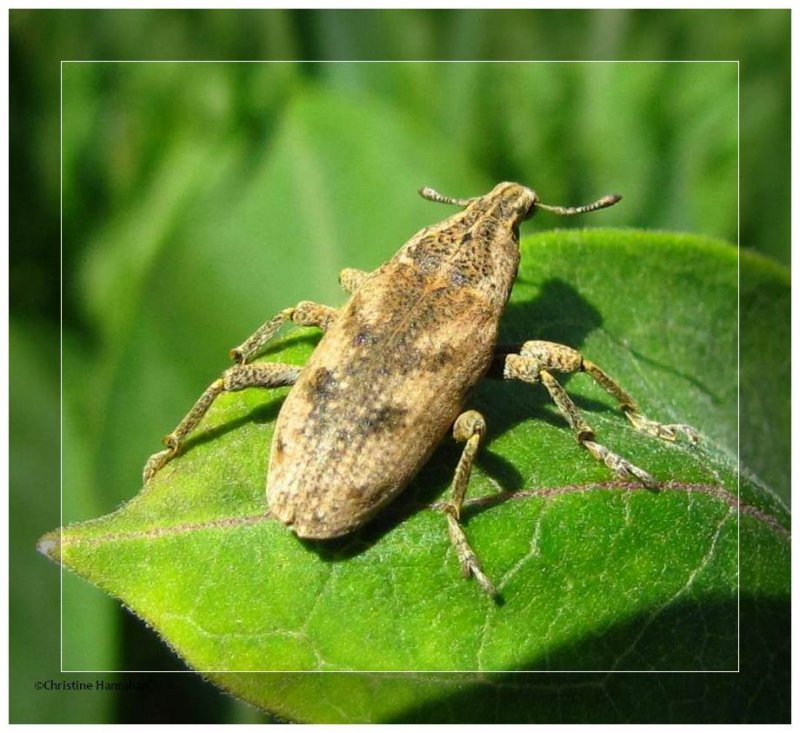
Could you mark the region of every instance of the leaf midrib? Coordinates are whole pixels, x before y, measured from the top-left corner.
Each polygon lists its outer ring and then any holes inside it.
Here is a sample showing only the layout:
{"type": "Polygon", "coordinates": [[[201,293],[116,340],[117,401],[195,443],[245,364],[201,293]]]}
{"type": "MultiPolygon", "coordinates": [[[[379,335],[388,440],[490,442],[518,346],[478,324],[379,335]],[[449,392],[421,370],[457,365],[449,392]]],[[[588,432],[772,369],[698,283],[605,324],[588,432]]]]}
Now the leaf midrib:
{"type": "MultiPolygon", "coordinates": [[[[57,532],[45,535],[40,542],[40,549],[55,560],[63,547],[70,545],[97,546],[111,542],[132,541],[147,539],[157,539],[213,529],[236,528],[255,525],[265,521],[276,521],[267,511],[259,514],[234,517],[224,517],[196,522],[188,522],[142,530],[132,530],[88,537],[65,537],[57,532]],[[43,549],[48,542],[53,544],[43,549]]],[[[654,491],[636,483],[614,480],[600,483],[573,484],[493,494],[469,499],[464,502],[466,513],[473,508],[494,506],[510,501],[516,501],[534,498],[551,498],[568,494],[604,491],[642,491],[650,493],[654,491]]],[[[743,502],[722,486],[710,484],[669,481],[656,484],[655,493],[663,491],[677,491],[703,494],[719,501],[727,506],[731,512],[739,512],[741,516],[751,517],[771,530],[775,535],[788,542],[790,538],[790,531],[776,518],[753,505],[743,502]]],[[[423,510],[438,511],[445,505],[441,502],[403,507],[403,515],[423,510]]]]}

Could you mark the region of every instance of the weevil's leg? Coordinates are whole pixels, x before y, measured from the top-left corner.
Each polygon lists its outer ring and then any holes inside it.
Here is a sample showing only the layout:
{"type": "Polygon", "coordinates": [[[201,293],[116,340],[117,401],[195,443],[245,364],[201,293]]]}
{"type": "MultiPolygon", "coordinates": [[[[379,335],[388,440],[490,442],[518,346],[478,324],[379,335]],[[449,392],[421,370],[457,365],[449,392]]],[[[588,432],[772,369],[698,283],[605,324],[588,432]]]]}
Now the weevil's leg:
{"type": "Polygon", "coordinates": [[[563,388],[543,365],[542,361],[531,355],[510,354],[502,356],[504,363],[503,376],[507,379],[517,379],[530,383],[542,383],[545,387],[559,410],[573,430],[579,443],[587,449],[593,457],[602,462],[622,478],[636,480],[649,487],[657,484],[652,476],[604,446],[596,442],[594,432],[583,418],[579,410],[563,388]]]}
{"type": "Polygon", "coordinates": [[[582,359],[581,370],[593,378],[597,383],[618,400],[621,408],[628,419],[637,430],[668,441],[676,441],[679,435],[683,434],[691,443],[695,444],[699,443],[699,435],[695,429],[688,425],[682,424],[663,424],[653,421],[641,414],[638,406],[630,395],[598,366],[586,359],[582,359]]]}
{"type": "Polygon", "coordinates": [[[493,597],[497,595],[496,589],[482,570],[476,555],[470,546],[460,522],[460,514],[467,488],[472,467],[478,449],[486,429],[485,420],[479,412],[470,410],[461,414],[454,424],[453,434],[456,441],[465,443],[459,462],[456,468],[452,485],[452,496],[450,502],[443,507],[447,515],[449,536],[458,556],[462,574],[466,577],[474,577],[484,591],[493,597]]]}
{"type": "Polygon", "coordinates": [[[284,309],[265,323],[244,342],[239,346],[231,350],[230,355],[237,363],[243,364],[256,356],[278,331],[283,324],[290,321],[296,325],[303,326],[316,326],[325,331],[335,319],[337,314],[336,309],[310,301],[302,301],[294,307],[284,309]]]}
{"type": "Polygon", "coordinates": [[[564,389],[550,373],[542,369],[539,374],[540,380],[547,390],[559,410],[565,417],[575,433],[579,443],[585,447],[594,458],[602,462],[619,476],[626,479],[631,478],[640,481],[643,485],[651,487],[656,484],[655,479],[647,472],[641,469],[594,440],[594,432],[583,419],[577,407],[564,389]]]}
{"type": "Polygon", "coordinates": [[[258,363],[256,364],[238,364],[227,370],[207,388],[191,409],[174,430],[162,440],[168,448],[159,452],[150,457],[144,466],[143,479],[145,484],[170,460],[178,453],[184,440],[198,425],[216,398],[224,392],[230,392],[252,387],[271,388],[289,386],[295,383],[302,368],[294,365],[270,363],[258,363]]]}
{"type": "Polygon", "coordinates": [[[351,294],[355,292],[371,274],[370,272],[360,270],[352,268],[344,268],[339,275],[339,283],[346,292],[351,294]]]}
{"type": "MultiPolygon", "coordinates": [[[[665,440],[675,441],[681,433],[692,443],[699,443],[699,434],[690,426],[682,424],[663,424],[653,421],[641,414],[640,409],[634,398],[598,366],[584,357],[576,350],[564,345],[545,341],[527,341],[518,348],[519,355],[528,359],[531,365],[529,372],[535,373],[539,368],[567,373],[584,372],[617,400],[621,409],[633,426],[640,431],[665,440]]],[[[505,367],[505,355],[514,350],[513,347],[498,346],[493,367],[494,376],[501,376],[505,367]]]]}

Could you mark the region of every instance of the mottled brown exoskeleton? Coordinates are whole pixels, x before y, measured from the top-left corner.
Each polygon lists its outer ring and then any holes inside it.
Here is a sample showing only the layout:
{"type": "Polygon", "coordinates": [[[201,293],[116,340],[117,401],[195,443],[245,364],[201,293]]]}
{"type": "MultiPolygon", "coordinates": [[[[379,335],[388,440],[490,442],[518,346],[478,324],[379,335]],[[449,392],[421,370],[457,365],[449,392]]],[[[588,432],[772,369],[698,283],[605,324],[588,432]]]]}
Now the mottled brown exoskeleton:
{"type": "Polygon", "coordinates": [[[469,544],[459,521],[471,468],[486,427],[481,413],[463,409],[474,387],[486,375],[543,384],[582,445],[619,476],[652,486],[653,477],[594,440],[594,433],[551,372],[585,372],[616,398],[635,429],[672,441],[681,433],[696,442],[697,433],[686,425],[663,425],[644,418],[633,398],[597,366],[566,345],[532,340],[513,350],[497,345],[498,325],[517,273],[519,258],[519,224],[541,208],[562,215],[585,213],[616,204],[620,196],[607,196],[588,206],[568,208],[543,205],[533,190],[515,183],[501,183],[485,196],[454,200],[427,188],[419,193],[429,200],[463,207],[462,211],[417,233],[386,263],[371,273],[348,269],[340,273],[341,284],[352,296],[340,310],[306,301],[280,312],[230,353],[237,363],[211,384],[175,430],[163,440],[168,448],[150,457],[144,469],[145,483],[180,450],[184,438],[196,427],[218,394],[253,387],[293,386],[281,408],[274,432],[267,481],[267,501],[272,514],[302,538],[324,539],[342,536],[361,526],[406,487],[451,427],[456,440],[465,443],[453,480],[451,500],[445,505],[449,534],[465,577],[473,576],[491,596],[496,593],[469,544]],[[305,367],[267,363],[250,363],[285,322],[321,328],[325,333],[305,367]]]}

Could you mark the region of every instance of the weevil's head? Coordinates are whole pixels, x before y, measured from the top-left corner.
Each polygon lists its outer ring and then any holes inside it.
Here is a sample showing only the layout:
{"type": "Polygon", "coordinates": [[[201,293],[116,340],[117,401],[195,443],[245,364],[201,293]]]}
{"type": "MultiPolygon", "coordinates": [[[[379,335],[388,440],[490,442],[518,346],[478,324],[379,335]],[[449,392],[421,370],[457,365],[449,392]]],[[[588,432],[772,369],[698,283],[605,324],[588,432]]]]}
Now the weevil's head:
{"type": "Polygon", "coordinates": [[[469,283],[485,292],[487,302],[493,302],[501,308],[505,303],[516,275],[519,262],[519,226],[540,208],[561,215],[584,213],[612,205],[621,198],[615,195],[605,197],[589,205],[572,208],[551,206],[541,203],[535,191],[518,183],[504,182],[497,185],[487,194],[470,198],[454,198],[442,195],[432,188],[422,188],[419,193],[428,200],[462,207],[464,211],[435,226],[424,230],[400,250],[398,257],[409,257],[415,261],[424,260],[429,270],[433,270],[446,259],[451,278],[455,277],[460,285],[469,283]]]}
{"type": "Polygon", "coordinates": [[[534,214],[539,200],[535,191],[518,183],[504,182],[495,186],[493,190],[486,196],[481,198],[497,206],[498,213],[501,220],[512,222],[515,230],[521,222],[529,218],[534,214]]]}
{"type": "Polygon", "coordinates": [[[498,202],[502,212],[506,214],[507,220],[512,221],[515,231],[518,229],[519,223],[532,217],[535,212],[540,209],[563,216],[568,216],[587,213],[612,206],[623,198],[617,194],[608,195],[590,204],[574,207],[566,207],[543,204],[534,190],[520,184],[508,182],[504,182],[497,185],[487,197],[498,202]]]}
{"type": "Polygon", "coordinates": [[[573,215],[587,213],[614,205],[623,198],[617,194],[608,195],[590,204],[574,207],[555,206],[541,203],[536,192],[532,189],[517,183],[505,182],[496,185],[487,195],[463,199],[444,196],[428,186],[420,189],[419,193],[428,200],[461,206],[475,212],[482,212],[490,217],[510,224],[516,230],[521,222],[529,218],[539,209],[560,215],[573,215]]]}

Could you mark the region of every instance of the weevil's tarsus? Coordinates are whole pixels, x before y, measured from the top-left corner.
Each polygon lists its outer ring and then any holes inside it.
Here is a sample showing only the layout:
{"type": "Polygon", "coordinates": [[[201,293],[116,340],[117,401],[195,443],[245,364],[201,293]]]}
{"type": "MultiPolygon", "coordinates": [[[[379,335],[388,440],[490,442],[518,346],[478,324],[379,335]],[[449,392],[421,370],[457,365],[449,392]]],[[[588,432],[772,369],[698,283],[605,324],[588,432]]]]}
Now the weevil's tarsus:
{"type": "Polygon", "coordinates": [[[466,578],[473,577],[484,591],[491,597],[496,599],[498,595],[496,588],[482,570],[477,557],[469,544],[462,527],[458,521],[451,513],[447,512],[449,536],[458,556],[462,575],[466,578]]]}
{"type": "Polygon", "coordinates": [[[290,386],[296,382],[302,368],[294,365],[269,363],[257,363],[255,364],[237,364],[227,370],[207,388],[191,409],[174,430],[162,440],[168,448],[151,456],[146,463],[143,474],[143,479],[145,484],[170,460],[178,454],[186,437],[197,427],[217,397],[224,392],[232,392],[252,387],[271,388],[290,386]]]}
{"type": "Polygon", "coordinates": [[[673,442],[678,440],[681,434],[692,444],[697,445],[700,441],[699,433],[689,425],[681,424],[663,424],[653,421],[637,412],[625,410],[625,413],[632,425],[638,430],[654,437],[673,442]]]}
{"type": "Polygon", "coordinates": [[[464,207],[468,206],[480,197],[466,198],[459,198],[449,197],[442,194],[430,187],[424,187],[419,190],[419,194],[424,198],[430,201],[464,207]]]}
{"type": "Polygon", "coordinates": [[[174,456],[175,452],[170,449],[165,449],[150,456],[145,465],[143,471],[143,484],[146,485],[154,475],[160,471],[174,456]]]}
{"type": "Polygon", "coordinates": [[[594,440],[594,432],[584,420],[578,408],[561,385],[549,372],[542,370],[540,374],[540,378],[554,402],[573,430],[580,445],[586,448],[593,457],[602,462],[618,476],[623,479],[632,479],[651,489],[656,485],[655,479],[648,473],[594,440]]]}
{"type": "Polygon", "coordinates": [[[606,447],[591,440],[584,440],[580,442],[590,453],[593,457],[602,462],[622,479],[626,480],[631,479],[640,483],[644,486],[652,489],[657,488],[657,482],[649,473],[631,463],[606,447]]]}
{"type": "Polygon", "coordinates": [[[284,309],[263,324],[244,342],[230,351],[230,357],[239,364],[244,364],[257,356],[285,323],[290,322],[296,325],[318,327],[325,332],[336,317],[337,313],[336,309],[310,301],[302,301],[294,307],[284,309]]]}
{"type": "Polygon", "coordinates": [[[569,216],[587,213],[612,206],[621,200],[621,196],[617,194],[610,194],[594,202],[586,205],[574,207],[570,207],[556,206],[544,204],[538,201],[535,203],[535,207],[558,215],[569,216]]]}
{"type": "Polygon", "coordinates": [[[486,422],[478,411],[470,410],[461,414],[454,423],[453,434],[455,440],[465,444],[458,464],[455,471],[450,502],[443,507],[447,516],[449,537],[456,551],[462,574],[466,577],[474,577],[483,590],[493,597],[498,596],[494,586],[482,570],[476,554],[472,549],[460,524],[460,516],[473,464],[481,442],[486,430],[486,422]]]}

